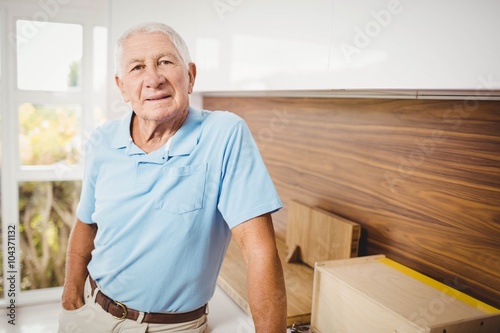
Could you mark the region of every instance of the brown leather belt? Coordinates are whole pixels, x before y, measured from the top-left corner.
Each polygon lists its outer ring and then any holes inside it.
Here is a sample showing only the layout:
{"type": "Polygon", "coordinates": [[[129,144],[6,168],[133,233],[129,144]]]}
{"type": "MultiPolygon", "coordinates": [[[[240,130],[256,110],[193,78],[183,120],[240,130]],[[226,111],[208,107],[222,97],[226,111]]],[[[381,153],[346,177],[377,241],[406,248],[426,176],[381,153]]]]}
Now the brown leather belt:
{"type": "MultiPolygon", "coordinates": [[[[206,305],[205,305],[197,309],[189,312],[165,313],[145,313],[142,322],[146,323],[163,324],[174,324],[192,321],[198,319],[206,313],[206,305]]],[[[96,297],[96,302],[106,311],[118,319],[128,319],[136,321],[139,317],[140,311],[128,308],[122,303],[113,300],[99,290],[99,291],[96,297]]],[[[97,286],[95,281],[89,276],[92,292],[93,293],[97,286]]]]}

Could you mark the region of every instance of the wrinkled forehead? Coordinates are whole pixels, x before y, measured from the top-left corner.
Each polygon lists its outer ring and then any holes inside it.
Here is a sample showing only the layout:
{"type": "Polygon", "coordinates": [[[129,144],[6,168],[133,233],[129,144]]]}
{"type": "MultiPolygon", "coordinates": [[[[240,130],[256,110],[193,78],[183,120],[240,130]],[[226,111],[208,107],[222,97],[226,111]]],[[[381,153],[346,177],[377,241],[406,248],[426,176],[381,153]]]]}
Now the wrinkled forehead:
{"type": "Polygon", "coordinates": [[[123,59],[125,63],[129,62],[130,58],[158,58],[159,56],[166,55],[176,58],[180,60],[181,58],[179,51],[170,38],[170,37],[162,33],[157,32],[151,33],[145,33],[141,32],[141,33],[134,34],[126,38],[123,42],[123,59]]]}

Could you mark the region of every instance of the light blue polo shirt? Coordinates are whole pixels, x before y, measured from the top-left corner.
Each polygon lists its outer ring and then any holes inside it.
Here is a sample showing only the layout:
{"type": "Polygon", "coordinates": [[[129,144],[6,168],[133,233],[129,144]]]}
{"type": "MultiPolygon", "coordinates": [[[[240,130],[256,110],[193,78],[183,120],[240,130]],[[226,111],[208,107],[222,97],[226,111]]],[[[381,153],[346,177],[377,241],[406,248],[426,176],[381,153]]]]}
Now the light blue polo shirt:
{"type": "Polygon", "coordinates": [[[109,122],[94,131],[87,144],[81,197],[76,216],[85,223],[97,223],[98,230],[88,270],[105,294],[131,308],[147,312],[181,312],[193,310],[207,303],[214,293],[217,276],[230,239],[230,229],[247,220],[268,212],[273,212],[283,207],[250,132],[243,120],[230,112],[214,111],[201,111],[190,108],[186,120],[168,143],[158,150],[146,154],[131,141],[130,130],[132,112],[122,119],[109,122]]]}

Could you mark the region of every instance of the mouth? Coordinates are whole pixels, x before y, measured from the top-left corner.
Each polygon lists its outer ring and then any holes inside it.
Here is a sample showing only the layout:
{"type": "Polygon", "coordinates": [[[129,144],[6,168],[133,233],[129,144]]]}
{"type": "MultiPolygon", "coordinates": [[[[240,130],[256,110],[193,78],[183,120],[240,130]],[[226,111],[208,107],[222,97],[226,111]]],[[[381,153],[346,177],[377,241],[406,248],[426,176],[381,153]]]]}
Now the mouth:
{"type": "Polygon", "coordinates": [[[170,95],[157,95],[155,96],[151,96],[151,97],[146,99],[146,101],[160,101],[165,100],[171,97],[170,95]]]}

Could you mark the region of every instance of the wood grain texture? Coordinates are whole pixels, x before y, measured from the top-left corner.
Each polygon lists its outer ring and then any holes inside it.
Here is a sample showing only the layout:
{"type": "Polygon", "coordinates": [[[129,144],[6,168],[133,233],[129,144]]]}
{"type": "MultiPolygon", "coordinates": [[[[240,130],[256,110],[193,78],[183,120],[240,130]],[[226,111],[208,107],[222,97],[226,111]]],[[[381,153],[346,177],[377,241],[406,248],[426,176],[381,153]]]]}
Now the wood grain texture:
{"type": "Polygon", "coordinates": [[[286,236],[288,201],[293,200],[331,212],[360,224],[363,230],[360,255],[381,253],[401,263],[496,307],[500,306],[500,101],[368,99],[222,97],[204,97],[205,109],[231,110],[243,117],[251,129],[284,204],[284,209],[273,215],[277,236],[283,240],[286,236]]]}
{"type": "Polygon", "coordinates": [[[310,207],[295,201],[290,201],[288,205],[289,209],[286,242],[288,250],[287,261],[292,261],[302,262],[313,268],[316,262],[320,261],[340,259],[345,259],[357,256],[358,252],[358,246],[360,235],[360,228],[359,224],[353,222],[317,208],[310,207]]]}
{"type": "MultiPolygon", "coordinates": [[[[277,247],[282,264],[286,283],[287,301],[287,325],[290,326],[296,322],[309,323],[311,315],[314,269],[300,263],[287,263],[285,259],[287,251],[285,242],[281,240],[277,239],[277,247]]],[[[245,262],[242,254],[236,242],[232,239],[223,263],[217,283],[244,311],[251,315],[251,311],[248,301],[248,293],[246,269],[245,262]]]]}

